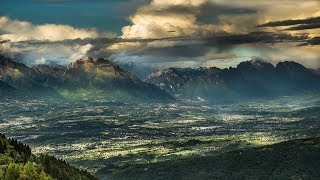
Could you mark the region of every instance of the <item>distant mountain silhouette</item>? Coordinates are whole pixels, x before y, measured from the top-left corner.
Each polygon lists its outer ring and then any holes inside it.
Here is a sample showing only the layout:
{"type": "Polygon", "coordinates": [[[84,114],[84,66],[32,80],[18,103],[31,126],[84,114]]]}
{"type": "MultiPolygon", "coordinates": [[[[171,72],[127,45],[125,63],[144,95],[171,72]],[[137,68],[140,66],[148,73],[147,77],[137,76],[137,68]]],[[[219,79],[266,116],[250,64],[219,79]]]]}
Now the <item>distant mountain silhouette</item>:
{"type": "Polygon", "coordinates": [[[241,63],[235,68],[220,69],[215,67],[194,69],[188,68],[171,68],[155,72],[149,75],[145,82],[122,69],[113,62],[103,59],[84,58],[69,64],[68,66],[52,65],[40,65],[31,68],[21,63],[16,62],[8,58],[0,56],[0,90],[2,97],[16,95],[28,95],[40,97],[64,97],[81,100],[131,101],[139,100],[148,101],[169,101],[174,99],[171,95],[183,98],[199,98],[211,100],[223,100],[249,98],[265,97],[283,95],[292,95],[305,92],[318,92],[320,88],[320,74],[318,70],[308,69],[298,63],[291,61],[280,62],[275,66],[269,63],[259,60],[246,61],[241,63]]]}
{"type": "Polygon", "coordinates": [[[313,70],[308,69],[303,66],[302,65],[292,61],[279,62],[275,67],[270,63],[259,60],[253,60],[240,63],[236,68],[219,69],[214,67],[210,68],[200,68],[196,69],[186,68],[171,68],[155,72],[148,76],[146,82],[152,83],[158,86],[176,96],[184,98],[195,98],[199,97],[209,99],[219,99],[252,98],[285,95],[292,95],[298,93],[313,91],[316,91],[320,89],[320,74],[313,70]]]}

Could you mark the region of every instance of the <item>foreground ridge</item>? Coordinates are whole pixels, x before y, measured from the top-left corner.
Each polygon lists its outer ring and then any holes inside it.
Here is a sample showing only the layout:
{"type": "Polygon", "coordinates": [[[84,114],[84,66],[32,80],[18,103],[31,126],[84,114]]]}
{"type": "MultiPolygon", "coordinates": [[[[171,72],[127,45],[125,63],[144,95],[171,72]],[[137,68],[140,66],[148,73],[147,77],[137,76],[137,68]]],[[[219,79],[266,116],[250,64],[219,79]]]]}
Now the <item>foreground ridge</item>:
{"type": "Polygon", "coordinates": [[[56,159],[55,157],[41,154],[39,157],[31,153],[31,150],[29,146],[19,142],[14,139],[6,138],[4,134],[0,134],[0,154],[1,160],[0,175],[0,179],[38,179],[42,180],[59,179],[72,180],[72,179],[95,180],[97,179],[86,171],[77,169],[77,168],[71,166],[66,162],[62,160],[56,159]]]}

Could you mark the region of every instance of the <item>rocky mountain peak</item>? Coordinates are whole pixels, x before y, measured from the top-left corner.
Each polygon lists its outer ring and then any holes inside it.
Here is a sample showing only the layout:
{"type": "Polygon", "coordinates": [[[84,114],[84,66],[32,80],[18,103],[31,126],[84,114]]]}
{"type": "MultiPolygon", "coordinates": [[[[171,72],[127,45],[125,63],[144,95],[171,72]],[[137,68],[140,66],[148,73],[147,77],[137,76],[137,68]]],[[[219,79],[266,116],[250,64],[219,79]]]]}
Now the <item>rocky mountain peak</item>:
{"type": "Polygon", "coordinates": [[[264,69],[266,70],[270,70],[274,69],[274,66],[270,63],[266,62],[262,60],[256,59],[258,60],[254,60],[242,62],[236,67],[239,68],[241,70],[249,70],[247,69],[256,70],[260,70],[264,69]]]}
{"type": "Polygon", "coordinates": [[[285,62],[280,62],[276,65],[276,69],[278,69],[280,71],[286,71],[284,72],[291,71],[305,71],[309,70],[302,65],[296,62],[292,61],[283,61],[285,62]]]}
{"type": "Polygon", "coordinates": [[[106,59],[98,58],[100,59],[95,59],[88,57],[76,61],[69,64],[68,66],[68,70],[71,71],[83,72],[89,74],[103,78],[103,77],[108,78],[116,77],[119,78],[135,78],[135,77],[128,73],[124,71],[118,66],[114,63],[106,59]]]}
{"type": "Polygon", "coordinates": [[[81,70],[87,72],[89,72],[93,70],[94,68],[94,63],[93,59],[88,57],[89,58],[86,58],[80,59],[76,61],[71,63],[68,65],[68,69],[74,69],[81,70]]]}

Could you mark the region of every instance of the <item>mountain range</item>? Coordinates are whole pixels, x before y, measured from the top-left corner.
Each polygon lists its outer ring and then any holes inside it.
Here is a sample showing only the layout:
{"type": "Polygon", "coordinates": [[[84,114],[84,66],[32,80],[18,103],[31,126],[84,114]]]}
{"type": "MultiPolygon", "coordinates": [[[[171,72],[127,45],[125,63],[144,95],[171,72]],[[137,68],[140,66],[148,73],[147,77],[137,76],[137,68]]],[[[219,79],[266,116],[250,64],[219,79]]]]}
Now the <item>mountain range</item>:
{"type": "Polygon", "coordinates": [[[157,102],[171,101],[177,98],[208,100],[226,100],[263,97],[290,95],[307,92],[317,92],[320,88],[320,75],[319,70],[309,69],[298,63],[291,61],[280,62],[274,66],[270,63],[259,60],[255,60],[243,62],[233,69],[233,67],[222,69],[214,67],[206,68],[203,67],[195,69],[189,68],[170,68],[152,73],[143,81],[124,70],[114,63],[105,59],[101,59],[84,58],[71,63],[67,66],[55,65],[41,65],[29,67],[24,64],[13,61],[12,59],[0,56],[0,91],[3,97],[21,96],[24,97],[42,97],[69,98],[78,100],[111,101],[134,101],[139,100],[157,102]]]}
{"type": "Polygon", "coordinates": [[[316,92],[320,90],[320,75],[318,71],[311,69],[309,69],[298,63],[291,61],[280,62],[274,66],[270,63],[259,60],[253,60],[240,63],[237,67],[233,68],[233,67],[222,69],[214,67],[208,68],[199,68],[195,69],[189,68],[171,68],[155,72],[148,76],[145,81],[157,85],[171,94],[177,97],[186,98],[194,98],[216,100],[220,100],[240,98],[251,98],[290,95],[306,92],[316,92]]]}
{"type": "Polygon", "coordinates": [[[115,64],[105,59],[99,59],[85,58],[69,64],[68,66],[52,65],[43,65],[35,66],[31,68],[21,63],[16,62],[8,58],[0,56],[0,91],[5,93],[8,95],[15,94],[35,96],[64,97],[73,99],[88,100],[127,101],[135,100],[152,101],[169,101],[174,99],[173,97],[163,90],[152,84],[143,82],[134,76],[124,71],[115,64]]]}

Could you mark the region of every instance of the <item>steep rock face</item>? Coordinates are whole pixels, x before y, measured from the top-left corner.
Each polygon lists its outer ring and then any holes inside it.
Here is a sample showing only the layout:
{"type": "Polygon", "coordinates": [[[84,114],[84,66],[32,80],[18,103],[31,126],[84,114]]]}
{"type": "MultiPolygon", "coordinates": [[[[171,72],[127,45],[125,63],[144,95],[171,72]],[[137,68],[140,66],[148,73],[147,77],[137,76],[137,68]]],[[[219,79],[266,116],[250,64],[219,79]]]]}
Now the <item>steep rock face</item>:
{"type": "Polygon", "coordinates": [[[94,60],[91,58],[84,58],[69,64],[68,67],[69,70],[76,70],[84,72],[90,74],[97,75],[101,75],[105,77],[126,77],[126,78],[130,77],[128,73],[127,73],[121,69],[116,65],[110,61],[104,59],[100,59],[94,60]]]}
{"type": "Polygon", "coordinates": [[[106,81],[121,81],[125,80],[134,81],[139,81],[139,80],[135,78],[135,77],[124,71],[116,65],[108,60],[102,59],[93,60],[92,58],[85,58],[69,64],[64,79],[70,82],[79,83],[88,83],[92,85],[98,85],[105,84],[106,81]]]}
{"type": "Polygon", "coordinates": [[[279,62],[275,68],[272,64],[259,60],[254,60],[252,61],[242,62],[235,68],[230,67],[226,69],[210,68],[186,69],[172,68],[153,73],[145,80],[147,82],[155,84],[174,95],[186,98],[194,98],[201,97],[209,99],[244,98],[247,97],[262,97],[278,95],[289,95],[306,91],[314,91],[320,89],[320,75],[306,68],[300,64],[293,62],[279,62]]]}

